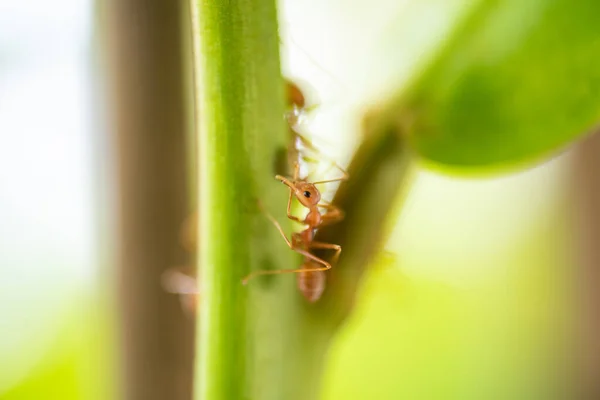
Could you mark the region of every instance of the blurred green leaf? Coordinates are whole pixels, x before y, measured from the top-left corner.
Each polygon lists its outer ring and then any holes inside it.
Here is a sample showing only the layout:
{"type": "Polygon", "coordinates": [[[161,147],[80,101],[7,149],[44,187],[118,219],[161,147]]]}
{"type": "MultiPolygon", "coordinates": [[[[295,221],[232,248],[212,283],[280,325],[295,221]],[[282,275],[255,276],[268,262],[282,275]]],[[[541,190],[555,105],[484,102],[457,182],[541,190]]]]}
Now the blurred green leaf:
{"type": "MultiPolygon", "coordinates": [[[[48,338],[50,347],[40,354],[21,353],[23,358],[34,356],[39,358],[38,363],[25,374],[15,385],[0,393],[0,399],[6,400],[59,399],[64,400],[90,400],[115,398],[117,391],[115,377],[109,370],[114,367],[113,351],[115,350],[115,344],[108,333],[112,329],[110,317],[105,312],[106,306],[93,303],[98,300],[85,297],[73,297],[73,306],[64,313],[56,313],[53,322],[59,325],[56,337],[48,338]],[[89,324],[90,312],[94,312],[94,324],[89,324]]],[[[11,368],[18,368],[15,364],[20,360],[8,360],[0,365],[0,376],[11,368]]],[[[42,329],[39,335],[51,335],[52,329],[42,329]]],[[[33,351],[38,351],[33,345],[33,351]]]]}
{"type": "Polygon", "coordinates": [[[525,2],[518,0],[484,0],[476,4],[447,39],[432,60],[400,95],[383,109],[387,120],[399,122],[409,132],[413,144],[424,158],[433,162],[458,167],[494,167],[525,163],[550,154],[593,128],[600,118],[600,25],[596,22],[600,11],[600,3],[593,0],[570,1],[566,0],[533,0],[525,2]]]}
{"type": "MultiPolygon", "coordinates": [[[[412,260],[400,254],[396,264],[388,256],[375,259],[373,268],[368,269],[358,297],[356,310],[348,319],[330,353],[329,368],[324,380],[323,398],[330,400],[377,399],[424,399],[439,400],[521,399],[534,400],[570,397],[557,395],[571,379],[564,371],[574,370],[571,346],[573,326],[570,315],[573,309],[570,290],[575,285],[565,263],[565,224],[556,207],[554,217],[526,226],[523,238],[511,242],[501,255],[488,252],[480,259],[471,252],[474,264],[470,278],[447,279],[437,273],[424,273],[430,266],[417,258],[412,260]]],[[[461,258],[445,253],[439,267],[453,272],[465,267],[461,258]]],[[[439,249],[439,243],[432,242],[432,251],[439,249]]]]}

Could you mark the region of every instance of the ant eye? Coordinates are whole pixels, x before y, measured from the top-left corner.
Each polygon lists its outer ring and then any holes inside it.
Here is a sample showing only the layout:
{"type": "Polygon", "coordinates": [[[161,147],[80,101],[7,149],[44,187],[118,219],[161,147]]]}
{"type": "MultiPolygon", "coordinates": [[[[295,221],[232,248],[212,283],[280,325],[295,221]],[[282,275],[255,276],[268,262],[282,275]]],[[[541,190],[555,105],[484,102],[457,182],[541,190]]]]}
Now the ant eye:
{"type": "Polygon", "coordinates": [[[311,197],[311,193],[308,191],[304,191],[303,195],[307,198],[310,198],[311,197]]]}

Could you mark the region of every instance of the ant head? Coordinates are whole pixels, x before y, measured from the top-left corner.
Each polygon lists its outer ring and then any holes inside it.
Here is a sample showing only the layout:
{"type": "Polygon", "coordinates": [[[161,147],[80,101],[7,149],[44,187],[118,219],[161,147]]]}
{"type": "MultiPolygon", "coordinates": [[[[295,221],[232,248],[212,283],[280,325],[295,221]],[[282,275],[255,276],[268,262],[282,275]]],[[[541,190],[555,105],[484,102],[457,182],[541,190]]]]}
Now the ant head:
{"type": "Polygon", "coordinates": [[[278,175],[275,178],[280,181],[294,191],[294,193],[297,198],[304,207],[310,208],[315,206],[320,202],[321,196],[319,191],[314,184],[301,180],[294,181],[282,176],[278,175]]]}
{"type": "Polygon", "coordinates": [[[290,107],[304,108],[306,103],[305,99],[304,94],[300,88],[294,83],[288,80],[286,84],[287,94],[287,102],[290,107]]]}
{"type": "Polygon", "coordinates": [[[314,184],[306,182],[295,182],[294,188],[295,194],[298,199],[302,205],[308,208],[312,207],[318,204],[320,200],[321,196],[319,191],[314,184]]]}

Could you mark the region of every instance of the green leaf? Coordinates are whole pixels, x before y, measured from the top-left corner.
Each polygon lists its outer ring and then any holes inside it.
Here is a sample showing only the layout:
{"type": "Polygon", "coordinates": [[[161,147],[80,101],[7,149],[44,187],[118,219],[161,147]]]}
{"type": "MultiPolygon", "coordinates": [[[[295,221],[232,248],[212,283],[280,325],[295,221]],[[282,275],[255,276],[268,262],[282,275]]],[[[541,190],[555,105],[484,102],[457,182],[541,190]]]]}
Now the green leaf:
{"type": "Polygon", "coordinates": [[[387,120],[399,122],[409,134],[411,141],[423,158],[434,162],[457,167],[499,167],[530,162],[555,152],[577,137],[590,131],[600,119],[600,25],[597,20],[600,10],[600,3],[594,0],[571,1],[567,0],[482,0],[471,9],[429,63],[400,95],[383,107],[387,120]]]}

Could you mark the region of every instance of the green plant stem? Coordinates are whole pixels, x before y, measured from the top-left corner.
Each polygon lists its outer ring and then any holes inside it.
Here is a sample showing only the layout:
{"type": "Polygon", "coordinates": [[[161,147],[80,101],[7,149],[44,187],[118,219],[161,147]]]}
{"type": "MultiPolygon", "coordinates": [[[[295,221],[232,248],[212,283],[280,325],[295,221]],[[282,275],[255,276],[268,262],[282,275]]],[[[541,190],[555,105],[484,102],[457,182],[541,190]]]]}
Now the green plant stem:
{"type": "Polygon", "coordinates": [[[391,227],[387,221],[396,221],[391,215],[400,211],[411,177],[413,155],[401,130],[393,121],[386,121],[383,114],[373,114],[369,119],[369,125],[365,130],[366,134],[348,169],[351,179],[340,186],[332,202],[346,211],[346,217],[342,222],[319,232],[315,240],[340,244],[344,250],[337,267],[330,272],[330,282],[322,300],[322,309],[326,314],[324,319],[334,330],[346,318],[352,309],[357,288],[363,273],[371,260],[384,247],[386,235],[391,227]]]}
{"type": "Polygon", "coordinates": [[[281,221],[285,222],[284,209],[278,205],[285,204],[286,194],[273,178],[278,157],[286,147],[287,131],[283,118],[284,106],[283,81],[280,74],[276,11],[274,0],[245,0],[223,1],[199,0],[194,11],[194,32],[199,124],[199,167],[200,185],[199,272],[202,294],[201,299],[195,391],[197,399],[223,400],[249,398],[264,399],[282,399],[282,366],[286,363],[293,348],[286,342],[290,328],[288,318],[291,307],[288,303],[294,292],[290,281],[273,277],[251,281],[248,286],[242,286],[242,278],[252,270],[280,268],[297,263],[294,255],[283,244],[279,235],[257,207],[259,201],[281,221]]]}
{"type": "MultiPolygon", "coordinates": [[[[389,229],[393,228],[394,215],[400,211],[412,174],[413,157],[401,130],[393,120],[386,120],[383,114],[372,114],[365,129],[365,136],[348,168],[350,179],[340,185],[333,202],[345,211],[345,218],[342,222],[323,229],[317,233],[316,241],[341,244],[343,251],[338,263],[327,273],[327,285],[322,297],[317,303],[311,305],[302,300],[298,303],[296,326],[293,332],[296,345],[301,346],[302,351],[295,355],[295,359],[286,361],[293,370],[290,374],[296,378],[295,385],[288,386],[285,398],[318,398],[323,369],[330,344],[342,324],[352,312],[361,278],[372,260],[383,247],[389,229]],[[298,396],[297,390],[301,390],[302,395],[298,396]],[[304,381],[304,385],[297,384],[304,381]]],[[[327,254],[318,254],[326,258],[327,254]]]]}
{"type": "Polygon", "coordinates": [[[280,77],[276,13],[274,0],[241,0],[225,2],[200,0],[194,13],[194,27],[199,125],[200,186],[199,271],[202,289],[195,386],[196,400],[271,399],[301,400],[318,398],[322,371],[329,344],[340,324],[351,310],[359,279],[370,259],[383,244],[384,222],[393,208],[407,177],[410,154],[402,136],[386,121],[375,120],[349,169],[351,180],[341,186],[335,200],[347,212],[346,221],[320,233],[321,239],[344,246],[340,262],[328,276],[328,285],[322,300],[309,305],[295,288],[295,275],[267,276],[255,279],[246,286],[241,285],[242,278],[252,270],[289,268],[300,265],[300,257],[287,247],[276,230],[259,209],[258,202],[281,222],[287,233],[290,227],[285,215],[287,190],[272,178],[282,172],[278,166],[284,160],[289,137],[282,117],[284,109],[283,83],[280,77]]]}

